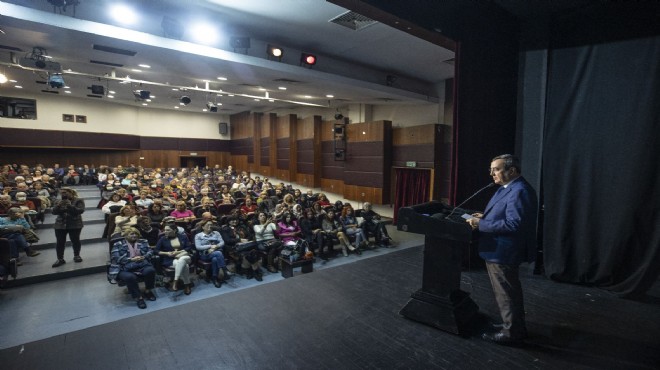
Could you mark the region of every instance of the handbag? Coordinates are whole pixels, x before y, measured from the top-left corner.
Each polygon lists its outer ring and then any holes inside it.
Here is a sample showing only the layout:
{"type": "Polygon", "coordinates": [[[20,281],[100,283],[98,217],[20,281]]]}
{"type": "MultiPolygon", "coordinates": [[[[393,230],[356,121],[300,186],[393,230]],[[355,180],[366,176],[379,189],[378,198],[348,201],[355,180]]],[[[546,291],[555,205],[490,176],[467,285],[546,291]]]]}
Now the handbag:
{"type": "Polygon", "coordinates": [[[258,249],[257,248],[257,242],[255,241],[251,241],[249,242],[241,243],[237,243],[233,248],[236,253],[243,253],[258,249]]]}

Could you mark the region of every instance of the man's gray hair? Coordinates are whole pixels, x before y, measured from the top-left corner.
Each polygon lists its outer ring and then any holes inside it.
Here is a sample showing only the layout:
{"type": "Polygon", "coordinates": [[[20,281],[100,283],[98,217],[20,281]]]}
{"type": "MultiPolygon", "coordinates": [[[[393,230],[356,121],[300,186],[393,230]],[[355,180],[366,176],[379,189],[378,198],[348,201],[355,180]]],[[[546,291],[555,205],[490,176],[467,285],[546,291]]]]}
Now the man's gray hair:
{"type": "Polygon", "coordinates": [[[521,167],[519,158],[513,155],[509,154],[503,154],[495,157],[490,161],[492,162],[500,159],[504,160],[504,169],[507,170],[511,168],[516,168],[516,170],[520,175],[521,171],[521,167]]]}

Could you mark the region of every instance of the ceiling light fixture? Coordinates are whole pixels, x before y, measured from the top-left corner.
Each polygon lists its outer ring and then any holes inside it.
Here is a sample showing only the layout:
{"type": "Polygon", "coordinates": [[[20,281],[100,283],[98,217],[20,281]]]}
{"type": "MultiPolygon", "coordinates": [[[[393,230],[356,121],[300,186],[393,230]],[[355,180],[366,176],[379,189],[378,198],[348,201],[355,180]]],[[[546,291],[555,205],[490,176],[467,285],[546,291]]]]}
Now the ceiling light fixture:
{"type": "Polygon", "coordinates": [[[0,84],[4,84],[4,83],[8,82],[8,79],[4,73],[0,73],[0,84]]]}
{"type": "Polygon", "coordinates": [[[181,96],[179,100],[182,105],[187,105],[191,103],[191,98],[185,95],[183,96],[181,96]]]}
{"type": "Polygon", "coordinates": [[[274,60],[281,61],[281,60],[283,56],[283,49],[277,46],[276,46],[269,44],[267,46],[267,56],[269,60],[274,60]]]}
{"type": "Polygon", "coordinates": [[[310,68],[315,65],[317,61],[317,57],[315,55],[307,53],[301,53],[300,61],[300,65],[303,66],[310,68]]]}
{"type": "Polygon", "coordinates": [[[131,25],[137,23],[138,17],[137,13],[133,9],[128,6],[124,4],[114,4],[110,9],[110,14],[115,21],[122,24],[131,25]]]}

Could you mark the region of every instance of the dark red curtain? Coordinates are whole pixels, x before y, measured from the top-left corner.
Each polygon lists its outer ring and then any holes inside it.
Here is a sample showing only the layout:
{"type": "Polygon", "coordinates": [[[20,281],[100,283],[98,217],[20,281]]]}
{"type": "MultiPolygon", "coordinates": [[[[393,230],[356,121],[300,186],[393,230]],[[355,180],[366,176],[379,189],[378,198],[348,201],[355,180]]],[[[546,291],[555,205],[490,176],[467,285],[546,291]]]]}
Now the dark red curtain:
{"type": "Polygon", "coordinates": [[[430,197],[430,175],[431,171],[427,169],[405,169],[401,168],[396,170],[395,200],[394,205],[394,224],[396,224],[397,214],[399,208],[418,204],[428,202],[430,197]]]}

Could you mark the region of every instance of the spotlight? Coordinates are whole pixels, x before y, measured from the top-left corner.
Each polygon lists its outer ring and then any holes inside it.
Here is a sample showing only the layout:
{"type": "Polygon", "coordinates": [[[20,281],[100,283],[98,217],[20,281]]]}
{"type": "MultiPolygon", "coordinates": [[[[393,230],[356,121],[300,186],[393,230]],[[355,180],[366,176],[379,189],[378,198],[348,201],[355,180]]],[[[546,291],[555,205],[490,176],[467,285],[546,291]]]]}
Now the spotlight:
{"type": "Polygon", "coordinates": [[[181,96],[179,100],[181,104],[186,105],[190,104],[191,103],[191,99],[187,96],[183,95],[185,96],[181,96]]]}
{"type": "Polygon", "coordinates": [[[218,110],[217,105],[211,102],[207,102],[206,106],[209,112],[217,112],[218,110]]]}
{"type": "Polygon", "coordinates": [[[105,89],[104,91],[104,86],[100,85],[93,85],[90,87],[87,88],[90,89],[92,94],[99,95],[104,95],[105,89]]]}
{"type": "Polygon", "coordinates": [[[51,88],[61,88],[65,86],[65,83],[61,74],[50,74],[48,78],[48,83],[51,88]]]}
{"type": "Polygon", "coordinates": [[[135,90],[134,93],[135,98],[139,100],[145,100],[150,98],[150,91],[142,90],[135,90]]]}
{"type": "Polygon", "coordinates": [[[300,61],[300,65],[303,65],[308,67],[311,68],[311,66],[315,65],[317,61],[317,57],[315,55],[307,53],[301,53],[300,61]]]}
{"type": "Polygon", "coordinates": [[[279,47],[272,45],[269,44],[267,47],[267,51],[268,59],[276,59],[280,62],[283,56],[283,49],[279,47]]]}

